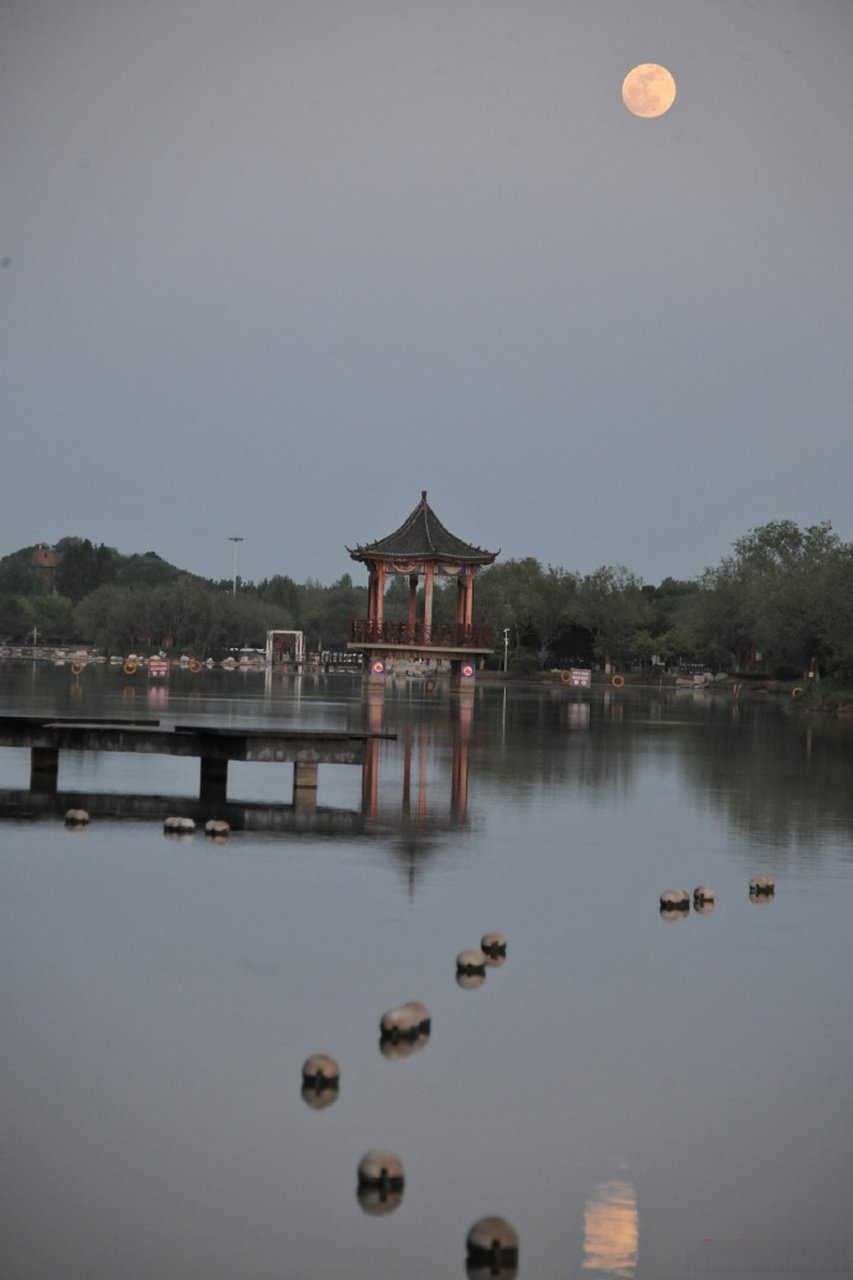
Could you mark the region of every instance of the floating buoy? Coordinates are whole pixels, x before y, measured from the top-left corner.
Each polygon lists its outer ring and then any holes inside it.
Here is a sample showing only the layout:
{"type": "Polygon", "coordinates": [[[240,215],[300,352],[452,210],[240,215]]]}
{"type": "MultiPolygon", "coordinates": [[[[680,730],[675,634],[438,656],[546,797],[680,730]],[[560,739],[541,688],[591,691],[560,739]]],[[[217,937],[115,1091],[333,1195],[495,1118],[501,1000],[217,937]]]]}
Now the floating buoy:
{"type": "Polygon", "coordinates": [[[195,824],[194,820],[188,817],[171,816],[164,819],[164,831],[166,834],[183,836],[190,835],[195,831],[195,824]]]}
{"type": "Polygon", "coordinates": [[[416,1001],[410,1001],[403,1008],[410,1010],[414,1017],[418,1019],[418,1031],[421,1036],[428,1036],[431,1030],[431,1015],[427,1007],[420,1002],[416,1001]]]}
{"type": "Polygon", "coordinates": [[[478,1221],[470,1228],[466,1241],[468,1267],[487,1268],[490,1275],[500,1275],[510,1271],[514,1274],[518,1264],[519,1247],[517,1234],[510,1224],[500,1217],[487,1217],[478,1221]]]}
{"type": "Polygon", "coordinates": [[[337,1097],[340,1081],[340,1067],[336,1060],[325,1054],[314,1054],[305,1061],[302,1068],[302,1077],[303,1081],[302,1096],[307,1103],[316,1109],[330,1105],[337,1097]]]}
{"type": "Polygon", "coordinates": [[[775,882],[772,877],[765,875],[758,875],[750,878],[749,889],[750,895],[754,897],[768,897],[773,895],[775,891],[775,882]]]}
{"type": "Polygon", "coordinates": [[[495,961],[506,957],[506,938],[501,934],[497,932],[491,932],[482,936],[480,946],[482,951],[489,960],[495,961]]]}
{"type": "Polygon", "coordinates": [[[319,1110],[329,1106],[337,1099],[339,1093],[340,1069],[337,1061],[325,1054],[314,1054],[306,1060],[302,1068],[302,1098],[313,1110],[319,1110]]]}
{"type": "Polygon", "coordinates": [[[340,1078],[340,1067],[336,1060],[325,1054],[314,1054],[305,1061],[302,1068],[302,1077],[304,1082],[320,1087],[338,1086],[340,1078]]]}
{"type": "Polygon", "coordinates": [[[480,987],[486,982],[486,974],[485,969],[481,971],[469,972],[457,971],[456,976],[456,982],[459,987],[466,990],[472,990],[480,987]]]}
{"type": "Polygon", "coordinates": [[[364,1211],[373,1214],[391,1213],[401,1202],[404,1185],[404,1171],[400,1159],[391,1153],[382,1151],[370,1151],[362,1159],[358,1167],[358,1186],[357,1195],[360,1205],[364,1211]]]}
{"type": "Polygon", "coordinates": [[[671,889],[663,892],[660,897],[660,907],[662,912],[683,913],[689,911],[690,903],[690,896],[685,889],[671,889]]]}
{"type": "Polygon", "coordinates": [[[65,815],[65,826],[78,828],[83,827],[89,824],[90,818],[89,813],[83,809],[69,809],[65,815]]]}
{"type": "Polygon", "coordinates": [[[457,972],[466,975],[472,975],[485,974],[486,957],[481,949],[467,949],[460,952],[457,957],[456,964],[457,972]]]}
{"type": "Polygon", "coordinates": [[[402,1164],[398,1157],[390,1152],[373,1150],[367,1153],[360,1162],[358,1168],[358,1180],[360,1185],[367,1186],[377,1186],[384,1185],[390,1188],[398,1188],[404,1185],[404,1172],[402,1164]]]}
{"type": "Polygon", "coordinates": [[[700,914],[706,914],[713,910],[715,902],[715,894],[713,890],[707,886],[701,885],[694,888],[693,902],[694,910],[700,914]]]}
{"type": "Polygon", "coordinates": [[[380,1054],[388,1060],[392,1061],[405,1059],[422,1050],[429,1042],[429,1034],[423,1034],[412,1037],[394,1040],[381,1036],[378,1045],[380,1054]]]}
{"type": "Polygon", "coordinates": [[[404,1005],[390,1010],[383,1014],[380,1020],[380,1030],[383,1039],[387,1039],[395,1043],[399,1040],[410,1039],[417,1037],[420,1031],[420,1017],[410,1005],[404,1005]]]}
{"type": "Polygon", "coordinates": [[[214,838],[223,839],[227,838],[231,829],[229,823],[223,820],[212,819],[206,822],[204,829],[206,836],[214,838]]]}

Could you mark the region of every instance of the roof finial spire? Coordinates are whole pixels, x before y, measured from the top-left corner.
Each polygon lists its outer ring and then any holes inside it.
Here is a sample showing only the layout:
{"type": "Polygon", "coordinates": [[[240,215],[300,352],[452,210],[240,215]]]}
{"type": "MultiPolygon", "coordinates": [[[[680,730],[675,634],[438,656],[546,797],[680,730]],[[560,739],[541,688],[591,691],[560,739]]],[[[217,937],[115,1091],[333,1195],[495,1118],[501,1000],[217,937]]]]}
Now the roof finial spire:
{"type": "Polygon", "coordinates": [[[427,496],[427,492],[426,490],[422,490],[422,499],[425,503],[427,496]]]}

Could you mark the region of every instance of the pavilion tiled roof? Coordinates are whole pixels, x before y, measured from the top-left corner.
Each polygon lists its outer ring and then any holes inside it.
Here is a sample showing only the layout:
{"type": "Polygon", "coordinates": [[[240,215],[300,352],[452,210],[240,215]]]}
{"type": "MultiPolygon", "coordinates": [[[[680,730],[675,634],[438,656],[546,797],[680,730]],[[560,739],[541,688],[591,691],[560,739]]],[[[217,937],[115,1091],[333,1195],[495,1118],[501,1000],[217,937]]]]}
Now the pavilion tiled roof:
{"type": "Polygon", "coordinates": [[[360,561],[381,559],[390,560],[398,559],[414,563],[429,561],[483,565],[492,563],[500,552],[490,552],[461,540],[446,529],[427,502],[427,493],[423,490],[420,502],[400,527],[388,536],[371,543],[347,549],[353,559],[360,561]]]}

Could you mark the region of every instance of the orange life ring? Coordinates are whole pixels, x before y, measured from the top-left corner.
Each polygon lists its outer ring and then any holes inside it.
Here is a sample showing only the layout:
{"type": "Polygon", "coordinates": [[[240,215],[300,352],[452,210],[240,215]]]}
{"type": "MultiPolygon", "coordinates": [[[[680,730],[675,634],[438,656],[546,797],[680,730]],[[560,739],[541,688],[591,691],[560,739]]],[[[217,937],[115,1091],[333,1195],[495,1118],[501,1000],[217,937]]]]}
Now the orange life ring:
{"type": "Polygon", "coordinates": [[[83,672],[85,664],[81,662],[72,662],[71,666],[71,670],[74,675],[77,676],[83,672]]]}
{"type": "Polygon", "coordinates": [[[192,658],[188,664],[189,671],[193,673],[199,673],[202,669],[202,663],[198,659],[192,658]]]}
{"type": "Polygon", "coordinates": [[[136,673],[137,669],[136,661],[126,660],[123,666],[123,670],[124,674],[130,676],[136,673]]]}
{"type": "Polygon", "coordinates": [[[571,679],[571,672],[568,670],[562,670],[560,676],[562,683],[569,683],[571,679]]]}
{"type": "Polygon", "coordinates": [[[791,692],[791,696],[795,697],[802,694],[804,692],[802,687],[798,686],[793,688],[791,692]]]}
{"type": "Polygon", "coordinates": [[[624,678],[620,675],[617,674],[612,677],[611,683],[613,687],[617,689],[621,689],[624,685],[624,678]]]}

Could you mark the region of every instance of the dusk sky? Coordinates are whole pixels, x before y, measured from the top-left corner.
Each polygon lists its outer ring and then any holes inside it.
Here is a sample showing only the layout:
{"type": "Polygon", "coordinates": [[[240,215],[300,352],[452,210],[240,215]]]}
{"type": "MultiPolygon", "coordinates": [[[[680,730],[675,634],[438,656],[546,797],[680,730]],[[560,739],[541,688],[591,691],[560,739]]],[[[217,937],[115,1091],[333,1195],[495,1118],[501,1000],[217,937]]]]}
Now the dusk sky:
{"type": "Polygon", "coordinates": [[[452,532],[489,549],[583,572],[622,563],[649,582],[698,576],[750,528],[784,517],[805,525],[825,520],[852,542],[853,32],[852,0],[228,0],[0,0],[0,311],[2,315],[0,553],[73,534],[129,552],[152,550],[196,574],[230,577],[237,534],[241,575],[363,579],[344,548],[391,533],[428,489],[430,504],[452,532]],[[644,62],[662,63],[677,81],[675,105],[657,120],[633,117],[620,97],[626,72],[644,62]]]}

